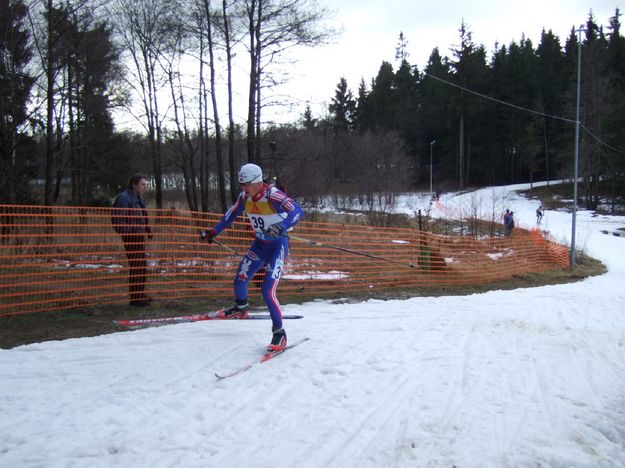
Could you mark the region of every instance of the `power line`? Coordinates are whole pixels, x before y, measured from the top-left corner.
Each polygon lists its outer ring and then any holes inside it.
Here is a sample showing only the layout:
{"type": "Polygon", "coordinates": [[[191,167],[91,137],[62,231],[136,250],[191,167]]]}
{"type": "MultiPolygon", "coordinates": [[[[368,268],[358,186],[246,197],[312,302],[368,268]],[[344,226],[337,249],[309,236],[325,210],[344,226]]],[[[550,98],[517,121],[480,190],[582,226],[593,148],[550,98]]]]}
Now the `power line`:
{"type": "Polygon", "coordinates": [[[492,97],[472,90],[448,81],[428,73],[424,71],[424,75],[439,81],[457,88],[467,92],[492,101],[520,110],[539,115],[575,124],[577,122],[574,120],[558,116],[548,114],[520,106],[501,100],[492,97]]]}
{"type": "MultiPolygon", "coordinates": [[[[423,72],[425,76],[429,77],[441,82],[469,93],[500,104],[533,114],[566,122],[576,124],[575,120],[559,116],[549,114],[513,104],[509,102],[498,99],[492,97],[475,91],[430,74],[426,72],[423,72]]],[[[580,127],[601,145],[613,151],[620,153],[625,154],[625,150],[613,147],[603,141],[582,124],[580,122],[580,127]]]]}
{"type": "Polygon", "coordinates": [[[612,146],[604,142],[598,137],[595,135],[587,128],[582,124],[580,122],[580,127],[594,139],[600,144],[613,151],[618,153],[625,154],[625,150],[620,149],[612,146]]]}

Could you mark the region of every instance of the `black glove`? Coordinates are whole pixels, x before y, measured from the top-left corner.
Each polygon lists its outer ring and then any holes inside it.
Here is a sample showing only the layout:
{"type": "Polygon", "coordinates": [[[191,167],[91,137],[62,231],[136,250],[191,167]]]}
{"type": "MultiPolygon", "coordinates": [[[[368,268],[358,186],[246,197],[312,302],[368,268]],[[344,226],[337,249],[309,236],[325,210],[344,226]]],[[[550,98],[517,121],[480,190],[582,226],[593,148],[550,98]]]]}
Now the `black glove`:
{"type": "Polygon", "coordinates": [[[283,226],[277,223],[271,225],[266,229],[265,233],[269,236],[275,238],[277,238],[284,234],[285,230],[283,226]]]}
{"type": "Polygon", "coordinates": [[[200,233],[200,236],[201,240],[204,240],[209,243],[209,244],[213,242],[214,238],[218,235],[215,229],[211,229],[207,231],[203,229],[200,233]]]}

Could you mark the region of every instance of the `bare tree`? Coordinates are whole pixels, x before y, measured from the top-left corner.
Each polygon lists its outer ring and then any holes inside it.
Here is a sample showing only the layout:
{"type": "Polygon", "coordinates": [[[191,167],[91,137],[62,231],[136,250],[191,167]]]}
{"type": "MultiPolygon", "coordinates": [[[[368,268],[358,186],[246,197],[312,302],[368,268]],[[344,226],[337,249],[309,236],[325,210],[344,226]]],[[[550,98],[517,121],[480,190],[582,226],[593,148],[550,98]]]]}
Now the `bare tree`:
{"type": "Polygon", "coordinates": [[[236,134],[234,121],[233,102],[232,62],[232,52],[234,42],[232,36],[232,23],[227,0],[222,0],[223,36],[226,55],[227,71],[228,107],[228,117],[229,121],[228,128],[228,157],[230,180],[230,193],[232,201],[236,200],[237,194],[236,165],[235,159],[236,157],[235,150],[236,146],[235,142],[236,134]]]}
{"type": "Polygon", "coordinates": [[[190,120],[185,99],[185,89],[181,77],[180,64],[183,54],[186,31],[181,27],[171,33],[175,36],[176,45],[172,50],[171,54],[164,56],[162,61],[169,85],[171,96],[173,112],[173,120],[175,127],[175,143],[179,156],[172,161],[173,165],[179,168],[182,172],[188,207],[194,211],[198,211],[197,180],[197,174],[195,161],[198,150],[198,142],[193,139],[188,124],[190,120]]]}
{"type": "Polygon", "coordinates": [[[158,95],[168,83],[158,63],[175,47],[175,35],[171,32],[180,26],[179,14],[181,7],[177,0],[117,0],[110,9],[111,16],[115,17],[116,30],[125,50],[129,55],[130,62],[127,78],[128,83],[141,96],[144,113],[140,120],[147,130],[150,146],[153,173],[155,182],[157,207],[163,208],[163,164],[162,157],[164,112],[160,112],[158,95]]]}
{"type": "Polygon", "coordinates": [[[213,14],[211,10],[211,4],[210,0],[204,0],[204,8],[207,44],[208,44],[210,79],[211,90],[210,94],[212,104],[215,129],[215,145],[217,164],[217,174],[219,189],[219,197],[223,212],[227,209],[228,205],[225,195],[225,175],[223,157],[220,118],[217,102],[216,81],[215,46],[213,32],[213,14]]]}
{"type": "Polygon", "coordinates": [[[47,35],[45,60],[46,88],[46,136],[45,179],[44,204],[48,206],[53,203],[53,183],[55,164],[54,139],[54,96],[56,73],[54,65],[54,52],[53,54],[55,40],[54,35],[54,25],[52,16],[53,6],[53,0],[47,0],[47,35]]]}
{"type": "Polygon", "coordinates": [[[252,162],[261,160],[261,147],[259,143],[261,136],[261,111],[263,102],[262,91],[264,81],[270,86],[283,82],[285,78],[279,80],[271,74],[272,67],[280,63],[285,51],[297,46],[316,46],[325,43],[333,34],[332,30],[323,28],[321,23],[328,15],[327,10],[318,7],[314,0],[243,0],[248,31],[249,77],[247,131],[248,160],[252,162]]]}
{"type": "MultiPolygon", "coordinates": [[[[199,45],[199,73],[198,106],[199,110],[198,135],[200,150],[200,183],[203,210],[209,210],[208,198],[210,186],[208,149],[210,144],[214,143],[217,167],[215,172],[218,188],[218,196],[221,207],[224,211],[228,208],[226,173],[230,173],[230,186],[236,188],[232,181],[233,168],[235,164],[234,157],[235,139],[232,100],[232,59],[231,18],[228,3],[224,0],[217,8],[208,0],[204,0],[199,3],[190,2],[189,8],[192,12],[191,30],[199,45]],[[228,132],[229,145],[227,172],[223,148],[223,133],[218,92],[219,60],[225,54],[226,59],[228,88],[228,114],[230,125],[228,132]],[[214,125],[213,139],[210,138],[211,132],[209,128],[214,125]],[[205,77],[205,69],[208,69],[208,83],[205,77]],[[212,123],[209,118],[209,113],[212,113],[212,123]],[[208,110],[209,100],[212,110],[208,110]]],[[[232,197],[239,194],[233,192],[232,197]]]]}

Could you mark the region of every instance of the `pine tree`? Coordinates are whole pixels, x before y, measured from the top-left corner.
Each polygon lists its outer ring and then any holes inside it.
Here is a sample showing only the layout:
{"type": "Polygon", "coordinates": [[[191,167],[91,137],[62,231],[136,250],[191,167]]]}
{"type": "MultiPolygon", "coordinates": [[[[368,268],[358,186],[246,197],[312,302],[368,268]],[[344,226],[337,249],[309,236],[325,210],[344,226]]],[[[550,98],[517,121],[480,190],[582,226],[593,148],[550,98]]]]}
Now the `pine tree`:
{"type": "Polygon", "coordinates": [[[394,90],[394,86],[395,76],[392,65],[388,62],[384,61],[381,66],[376,77],[372,80],[371,89],[367,97],[367,104],[361,117],[362,130],[368,129],[372,130],[380,128],[390,129],[394,129],[395,125],[394,90]]]}
{"type": "Polygon", "coordinates": [[[396,49],[395,58],[400,64],[408,61],[409,53],[407,52],[407,48],[408,42],[402,31],[400,32],[396,49]]]}
{"type": "MultiPolygon", "coordinates": [[[[553,116],[561,116],[563,108],[563,93],[566,88],[564,55],[559,39],[550,29],[547,33],[543,30],[541,36],[541,41],[536,50],[537,60],[537,75],[541,77],[539,81],[539,98],[538,109],[545,114],[553,116]]],[[[557,145],[560,140],[562,134],[570,129],[570,124],[543,115],[540,132],[543,149],[543,169],[539,172],[549,181],[557,169],[552,162],[555,158],[557,145]]]]}
{"type": "Polygon", "coordinates": [[[593,133],[593,137],[584,132],[581,142],[579,158],[580,174],[584,179],[583,194],[587,209],[597,209],[599,204],[599,185],[601,177],[605,172],[607,167],[606,153],[605,148],[600,141],[605,141],[606,137],[605,133],[606,111],[609,107],[613,94],[613,88],[609,78],[609,65],[608,42],[601,27],[597,24],[591,11],[586,24],[586,38],[582,46],[582,66],[584,79],[582,83],[583,106],[580,118],[583,127],[593,133]]]}
{"type": "Polygon", "coordinates": [[[356,106],[356,102],[351,92],[348,87],[346,79],[341,77],[335,91],[335,95],[328,108],[331,115],[333,124],[336,129],[346,131],[352,128],[353,120],[353,116],[356,106]]]}
{"type": "Polygon", "coordinates": [[[353,118],[354,124],[355,129],[360,130],[364,130],[367,126],[365,120],[368,114],[367,108],[368,96],[369,95],[365,81],[361,78],[358,89],[358,95],[356,99],[356,106],[354,110],[353,118]]]}
{"type": "Polygon", "coordinates": [[[28,118],[27,107],[34,78],[27,73],[32,54],[30,43],[30,34],[26,25],[28,9],[22,1],[0,0],[0,54],[3,58],[0,62],[0,83],[3,95],[0,101],[0,202],[11,203],[24,202],[29,198],[27,191],[28,186],[26,176],[32,176],[27,172],[30,164],[27,157],[20,150],[19,146],[24,140],[23,126],[28,118]]]}
{"type": "MultiPolygon", "coordinates": [[[[609,26],[608,61],[608,67],[612,94],[607,111],[604,126],[606,142],[613,148],[622,148],[625,137],[625,38],[621,34],[620,10],[616,9],[614,16],[610,20],[609,26]]],[[[617,152],[608,148],[606,152],[607,162],[607,174],[610,180],[610,204],[613,212],[616,207],[618,195],[622,196],[625,192],[625,158],[622,152],[617,152]]]]}
{"type": "Polygon", "coordinates": [[[489,80],[489,70],[486,63],[486,53],[483,45],[477,46],[472,39],[472,33],[468,30],[468,26],[463,22],[459,30],[460,34],[460,45],[452,51],[456,60],[450,61],[453,72],[453,81],[462,88],[456,93],[455,108],[457,119],[457,139],[458,143],[457,176],[457,183],[460,188],[465,187],[471,178],[472,164],[476,163],[472,159],[473,151],[478,153],[483,141],[479,130],[480,114],[485,114],[486,105],[484,101],[463,90],[467,89],[482,92],[488,88],[489,80]]]}
{"type": "Polygon", "coordinates": [[[412,154],[416,156],[420,142],[419,112],[419,91],[418,86],[420,77],[417,69],[413,67],[406,61],[402,61],[400,66],[395,75],[393,88],[394,92],[393,102],[394,106],[394,119],[393,126],[403,138],[408,150],[412,154]]]}
{"type": "Polygon", "coordinates": [[[426,151],[421,151],[422,159],[419,163],[418,167],[429,166],[430,146],[432,141],[436,141],[436,156],[433,162],[438,183],[455,176],[456,137],[451,136],[452,125],[455,129],[455,122],[453,108],[453,97],[457,93],[456,89],[436,79],[451,81],[451,70],[447,58],[443,59],[440,54],[438,48],[434,48],[424,71],[425,75],[420,82],[419,125],[424,139],[421,146],[426,151]]]}
{"type": "Polygon", "coordinates": [[[311,104],[307,104],[301,120],[304,129],[308,130],[312,130],[316,127],[317,123],[316,119],[313,118],[312,111],[310,105],[311,104]]]}

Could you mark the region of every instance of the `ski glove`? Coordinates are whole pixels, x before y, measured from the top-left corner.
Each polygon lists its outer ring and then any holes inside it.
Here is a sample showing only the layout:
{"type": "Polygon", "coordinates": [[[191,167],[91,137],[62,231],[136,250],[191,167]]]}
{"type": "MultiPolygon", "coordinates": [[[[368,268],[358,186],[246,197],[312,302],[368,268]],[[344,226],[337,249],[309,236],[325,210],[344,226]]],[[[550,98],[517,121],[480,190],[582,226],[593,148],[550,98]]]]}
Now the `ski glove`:
{"type": "Polygon", "coordinates": [[[277,238],[281,236],[285,233],[285,228],[280,224],[276,223],[271,225],[266,229],[265,233],[269,236],[275,238],[277,238]]]}
{"type": "Polygon", "coordinates": [[[201,240],[206,240],[209,244],[213,242],[214,238],[218,235],[215,229],[211,229],[207,231],[203,229],[200,233],[200,236],[201,240]]]}

